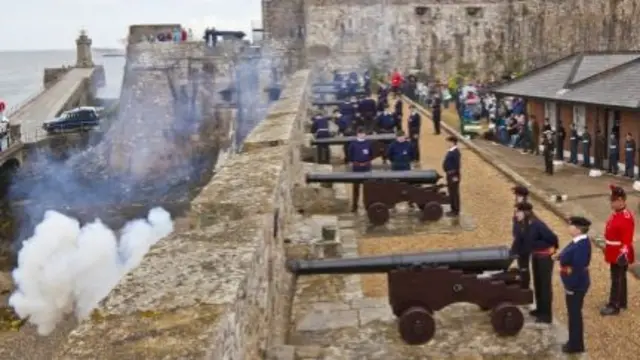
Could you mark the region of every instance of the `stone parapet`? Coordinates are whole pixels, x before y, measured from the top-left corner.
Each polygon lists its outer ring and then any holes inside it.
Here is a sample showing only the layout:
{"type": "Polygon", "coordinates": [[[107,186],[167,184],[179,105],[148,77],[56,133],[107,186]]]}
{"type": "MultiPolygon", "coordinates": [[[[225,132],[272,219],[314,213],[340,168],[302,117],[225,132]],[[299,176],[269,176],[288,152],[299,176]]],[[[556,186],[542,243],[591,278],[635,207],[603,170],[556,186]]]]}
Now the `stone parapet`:
{"type": "Polygon", "coordinates": [[[302,177],[298,143],[302,137],[302,121],[305,117],[309,83],[309,71],[300,71],[291,77],[280,101],[274,103],[267,116],[247,138],[243,152],[231,157],[194,200],[183,231],[177,231],[152,249],[139,267],[132,271],[112,292],[92,318],[80,324],[70,335],[65,345],[53,359],[192,359],[235,360],[264,358],[267,348],[284,343],[289,308],[289,297],[293,281],[284,268],[285,256],[283,235],[294,214],[292,195],[295,185],[302,177]]]}

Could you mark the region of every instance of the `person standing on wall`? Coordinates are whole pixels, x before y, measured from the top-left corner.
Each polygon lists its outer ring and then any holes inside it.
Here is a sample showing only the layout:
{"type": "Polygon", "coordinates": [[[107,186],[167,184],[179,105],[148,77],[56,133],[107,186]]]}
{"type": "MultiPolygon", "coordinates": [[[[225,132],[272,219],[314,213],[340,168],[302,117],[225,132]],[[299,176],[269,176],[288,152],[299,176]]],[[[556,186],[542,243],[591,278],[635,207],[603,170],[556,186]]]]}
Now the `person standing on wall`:
{"type": "Polygon", "coordinates": [[[636,143],[631,133],[627,133],[625,141],[625,176],[626,176],[632,179],[635,177],[635,163],[636,143]]]}
{"type": "MultiPolygon", "coordinates": [[[[351,164],[351,170],[354,172],[367,172],[371,171],[372,153],[372,145],[370,141],[366,139],[366,131],[362,128],[358,128],[357,133],[357,139],[349,143],[348,148],[348,160],[351,164]]],[[[362,184],[360,183],[353,183],[352,202],[352,212],[357,213],[361,188],[362,184]]]]}
{"type": "Polygon", "coordinates": [[[458,217],[460,212],[460,191],[461,169],[461,154],[456,143],[458,142],[457,138],[453,136],[449,136],[447,139],[451,146],[445,156],[443,163],[443,169],[446,175],[447,188],[449,193],[451,210],[446,215],[450,217],[458,217]]]}
{"type": "Polygon", "coordinates": [[[583,317],[582,312],[585,296],[590,286],[590,277],[588,269],[591,259],[591,243],[588,236],[588,233],[591,222],[583,217],[571,217],[569,220],[569,233],[573,240],[558,254],[554,256],[554,260],[558,260],[560,267],[560,275],[565,291],[565,298],[568,316],[568,322],[569,338],[567,343],[562,346],[563,353],[574,354],[585,352],[584,339],[583,317]]]}
{"type": "Polygon", "coordinates": [[[601,315],[605,316],[618,315],[621,309],[627,309],[627,272],[628,266],[634,262],[635,256],[633,244],[633,239],[635,232],[635,221],[632,212],[627,209],[626,202],[626,192],[620,187],[611,184],[610,206],[613,211],[606,223],[605,232],[605,245],[604,249],[605,261],[610,264],[610,269],[611,285],[608,303],[600,311],[601,315]]]}

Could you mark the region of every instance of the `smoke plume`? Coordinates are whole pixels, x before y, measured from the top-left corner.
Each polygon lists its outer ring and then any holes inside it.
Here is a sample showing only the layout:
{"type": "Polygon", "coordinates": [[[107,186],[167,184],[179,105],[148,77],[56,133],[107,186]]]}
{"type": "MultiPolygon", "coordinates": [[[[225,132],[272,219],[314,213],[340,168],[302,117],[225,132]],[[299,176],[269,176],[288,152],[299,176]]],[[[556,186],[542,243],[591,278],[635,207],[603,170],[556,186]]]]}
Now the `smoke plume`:
{"type": "Polygon", "coordinates": [[[51,333],[59,322],[72,312],[80,320],[86,318],[101,300],[105,298],[125,274],[137,266],[151,246],[173,231],[173,224],[169,213],[160,208],[154,208],[149,213],[147,218],[131,221],[120,232],[119,240],[116,234],[98,219],[81,227],[79,221],[55,211],[47,211],[42,222],[36,227],[33,236],[25,241],[18,257],[18,266],[12,273],[17,288],[8,302],[20,318],[25,319],[37,327],[39,334],[44,335],[51,333]]]}

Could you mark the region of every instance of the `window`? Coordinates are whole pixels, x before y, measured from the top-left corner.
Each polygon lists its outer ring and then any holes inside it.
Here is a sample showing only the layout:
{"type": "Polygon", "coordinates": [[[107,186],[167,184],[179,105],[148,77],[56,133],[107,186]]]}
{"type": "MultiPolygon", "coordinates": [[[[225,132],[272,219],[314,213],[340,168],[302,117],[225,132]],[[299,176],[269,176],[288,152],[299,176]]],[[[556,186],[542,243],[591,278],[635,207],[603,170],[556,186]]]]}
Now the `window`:
{"type": "Polygon", "coordinates": [[[557,128],[557,122],[556,103],[554,102],[545,102],[544,114],[545,118],[545,119],[549,119],[550,123],[553,129],[557,128]]]}
{"type": "Polygon", "coordinates": [[[573,121],[579,134],[582,135],[583,132],[586,125],[586,111],[585,106],[581,105],[579,106],[574,106],[573,109],[573,121]]]}

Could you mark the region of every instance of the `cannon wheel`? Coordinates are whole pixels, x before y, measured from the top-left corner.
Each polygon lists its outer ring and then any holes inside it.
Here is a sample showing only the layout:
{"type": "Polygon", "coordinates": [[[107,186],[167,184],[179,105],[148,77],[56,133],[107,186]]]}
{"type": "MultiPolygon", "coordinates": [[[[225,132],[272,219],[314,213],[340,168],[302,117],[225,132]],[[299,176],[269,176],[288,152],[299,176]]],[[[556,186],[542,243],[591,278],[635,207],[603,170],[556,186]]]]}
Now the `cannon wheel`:
{"type": "Polygon", "coordinates": [[[414,306],[408,309],[402,313],[398,319],[398,328],[400,335],[406,344],[411,345],[421,345],[426,343],[432,339],[435,334],[435,321],[431,313],[426,308],[414,306]]]}
{"type": "Polygon", "coordinates": [[[495,332],[500,336],[515,336],[520,332],[524,325],[524,316],[519,308],[509,303],[501,303],[493,309],[490,316],[491,318],[491,323],[495,332]]]}
{"type": "Polygon", "coordinates": [[[370,222],[374,225],[384,225],[389,221],[390,215],[388,206],[381,202],[377,202],[368,206],[367,211],[368,218],[370,222]]]}
{"type": "Polygon", "coordinates": [[[423,206],[422,210],[421,221],[437,221],[442,218],[444,214],[443,207],[438,202],[432,201],[427,203],[423,206]]]}

